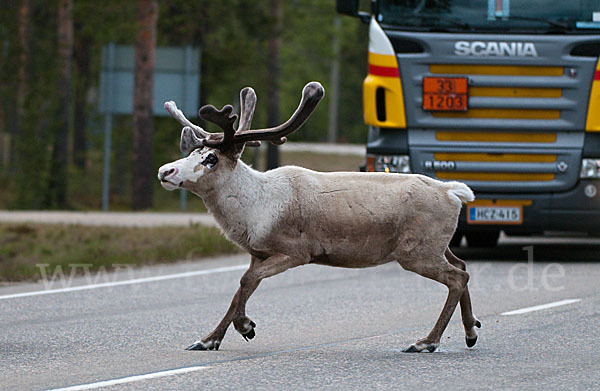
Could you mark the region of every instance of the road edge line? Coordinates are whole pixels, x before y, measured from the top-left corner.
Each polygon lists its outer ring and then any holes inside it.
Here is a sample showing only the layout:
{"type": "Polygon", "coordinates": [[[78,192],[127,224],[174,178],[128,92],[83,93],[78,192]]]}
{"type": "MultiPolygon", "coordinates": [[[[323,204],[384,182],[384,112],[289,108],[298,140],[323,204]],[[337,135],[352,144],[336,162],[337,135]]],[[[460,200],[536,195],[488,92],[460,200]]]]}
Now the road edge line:
{"type": "Polygon", "coordinates": [[[194,366],[190,367],[186,367],[162,371],[153,372],[149,373],[102,381],[61,388],[48,389],[47,391],[75,391],[88,390],[105,387],[153,379],[195,372],[209,368],[206,366],[194,366]]]}
{"type": "Polygon", "coordinates": [[[18,293],[0,296],[0,300],[5,300],[26,297],[62,293],[110,287],[145,283],[161,281],[180,278],[184,278],[205,275],[248,269],[249,264],[243,264],[234,266],[195,271],[141,278],[95,284],[91,284],[57,289],[51,289],[18,293]]]}
{"type": "Polygon", "coordinates": [[[504,316],[517,315],[536,311],[562,306],[579,302],[583,299],[580,298],[574,299],[567,299],[540,305],[518,309],[501,313],[500,315],[504,316]]]}

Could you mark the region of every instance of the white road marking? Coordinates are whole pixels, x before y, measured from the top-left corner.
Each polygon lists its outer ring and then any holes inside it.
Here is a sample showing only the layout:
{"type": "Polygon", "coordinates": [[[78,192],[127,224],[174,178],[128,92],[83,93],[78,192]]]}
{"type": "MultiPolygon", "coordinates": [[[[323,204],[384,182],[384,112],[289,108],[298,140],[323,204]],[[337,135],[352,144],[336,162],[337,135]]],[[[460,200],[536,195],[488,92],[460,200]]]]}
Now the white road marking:
{"type": "Polygon", "coordinates": [[[210,269],[172,274],[151,277],[126,280],[95,284],[91,284],[57,289],[52,289],[37,291],[19,293],[0,296],[0,300],[4,300],[18,298],[51,294],[62,293],[94,289],[118,286],[127,285],[139,284],[174,279],[205,275],[248,269],[248,264],[234,266],[210,269]]]}
{"type": "Polygon", "coordinates": [[[177,375],[200,371],[209,367],[203,366],[195,366],[193,367],[188,367],[151,373],[140,375],[132,376],[116,379],[97,382],[62,388],[52,389],[46,391],[70,391],[89,390],[98,388],[111,386],[128,383],[136,382],[145,380],[177,375]]]}
{"type": "Polygon", "coordinates": [[[247,356],[209,362],[202,366],[189,367],[170,370],[159,371],[143,375],[139,375],[104,381],[62,388],[50,389],[44,391],[71,391],[86,390],[120,384],[181,374],[193,372],[211,368],[216,365],[237,362],[241,362],[261,358],[266,358],[290,353],[308,351],[320,348],[332,347],[360,341],[364,341],[394,335],[400,333],[414,332],[416,330],[410,329],[403,329],[386,332],[381,334],[371,335],[312,345],[274,351],[247,356]]]}
{"type": "Polygon", "coordinates": [[[563,300],[546,304],[535,306],[523,308],[515,310],[502,313],[500,314],[505,316],[510,315],[517,315],[535,311],[566,305],[574,303],[581,301],[581,299],[566,299],[568,300],[563,300]]]}

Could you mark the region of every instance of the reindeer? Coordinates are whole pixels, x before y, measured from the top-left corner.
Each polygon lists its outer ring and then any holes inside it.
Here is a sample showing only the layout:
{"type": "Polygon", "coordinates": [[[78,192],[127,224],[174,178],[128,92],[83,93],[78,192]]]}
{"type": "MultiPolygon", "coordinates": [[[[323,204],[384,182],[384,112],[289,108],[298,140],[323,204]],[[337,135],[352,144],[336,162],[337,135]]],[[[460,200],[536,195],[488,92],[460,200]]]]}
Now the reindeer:
{"type": "Polygon", "coordinates": [[[459,301],[467,346],[473,347],[478,337],[476,329],[482,325],[473,314],[467,284],[469,278],[465,263],[451,252],[448,245],[455,230],[462,203],[474,200],[473,192],[465,185],[455,182],[445,183],[422,175],[348,172],[321,173],[294,166],[287,166],[264,172],[255,171],[240,159],[245,146],[258,146],[262,140],[282,145],[286,140],[286,136],[302,126],[324,95],[324,88],[317,82],[310,82],[304,87],[300,104],[289,120],[277,127],[266,129],[250,129],[257,96],[249,86],[240,92],[240,125],[235,129],[236,115],[232,115],[233,107],[227,104],[220,111],[210,104],[199,109],[200,117],[219,126],[223,133],[209,133],[189,121],[173,102],[165,102],[165,109],[184,126],[181,135],[181,151],[188,156],[159,168],[158,178],[166,190],[185,189],[201,197],[227,237],[251,255],[251,262],[223,319],[211,333],[189,346],[187,350],[218,350],[230,324],[247,340],[254,338],[256,324],[246,315],[245,304],[262,280],[301,265],[316,264],[349,268],[365,268],[396,261],[405,269],[442,283],[448,287],[448,296],[438,320],[429,334],[402,351],[407,352],[435,351],[439,345],[441,337],[459,301]]]}

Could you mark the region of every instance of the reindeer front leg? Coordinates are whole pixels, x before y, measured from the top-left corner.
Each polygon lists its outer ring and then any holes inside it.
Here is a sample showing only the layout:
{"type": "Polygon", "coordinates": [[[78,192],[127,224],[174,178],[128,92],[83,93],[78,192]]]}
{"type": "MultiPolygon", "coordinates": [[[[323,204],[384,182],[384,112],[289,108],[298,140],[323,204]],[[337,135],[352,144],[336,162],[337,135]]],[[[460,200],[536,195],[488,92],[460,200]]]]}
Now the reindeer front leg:
{"type": "Polygon", "coordinates": [[[224,317],[215,329],[206,337],[193,343],[193,344],[186,348],[186,350],[218,350],[228,328],[232,321],[239,299],[241,288],[239,288],[234,296],[227,312],[224,317]]]}
{"type": "Polygon", "coordinates": [[[280,254],[263,259],[252,256],[251,263],[249,269],[245,272],[240,281],[240,286],[235,295],[225,316],[216,328],[206,337],[188,347],[186,350],[218,350],[228,328],[233,321],[235,329],[247,340],[255,337],[254,327],[257,325],[245,315],[245,308],[247,301],[263,279],[273,276],[291,268],[308,263],[307,261],[280,254]]]}
{"type": "MultiPolygon", "coordinates": [[[[228,309],[227,312],[221,321],[213,331],[209,335],[186,348],[186,350],[218,350],[229,326],[232,322],[236,314],[240,300],[240,296],[245,295],[250,296],[258,286],[260,281],[257,282],[252,286],[249,282],[247,277],[256,267],[257,262],[261,260],[252,256],[249,269],[245,272],[240,281],[240,287],[236,292],[228,309]]],[[[251,340],[254,336],[253,334],[250,338],[251,340]]],[[[254,325],[254,322],[249,321],[254,325]]]]}

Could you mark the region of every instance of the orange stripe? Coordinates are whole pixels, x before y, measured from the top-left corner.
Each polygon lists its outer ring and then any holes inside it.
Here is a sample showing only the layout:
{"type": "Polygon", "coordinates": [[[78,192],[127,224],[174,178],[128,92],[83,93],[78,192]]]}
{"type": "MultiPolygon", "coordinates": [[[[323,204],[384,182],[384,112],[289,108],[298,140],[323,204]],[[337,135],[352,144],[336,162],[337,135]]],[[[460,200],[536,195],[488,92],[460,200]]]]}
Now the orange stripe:
{"type": "Polygon", "coordinates": [[[473,86],[469,88],[469,96],[488,97],[526,97],[557,98],[562,96],[562,89],[558,88],[534,88],[512,87],[483,87],[473,86]]]}
{"type": "Polygon", "coordinates": [[[503,119],[560,119],[560,110],[528,109],[498,109],[474,108],[463,112],[440,111],[432,112],[432,117],[449,118],[480,118],[503,119]]]}
{"type": "Polygon", "coordinates": [[[533,204],[532,200],[513,200],[509,199],[505,200],[478,199],[477,199],[467,204],[474,206],[529,206],[533,204]]]}
{"type": "Polygon", "coordinates": [[[434,153],[434,159],[438,161],[467,161],[474,162],[472,161],[481,162],[536,162],[540,163],[545,162],[556,162],[556,155],[542,154],[525,154],[503,153],[434,153]]]}
{"type": "Polygon", "coordinates": [[[463,141],[480,142],[513,142],[536,143],[552,143],[556,142],[557,136],[556,134],[541,133],[527,133],[505,132],[500,133],[492,132],[462,132],[436,131],[436,139],[442,141],[448,141],[459,142],[463,141]]]}
{"type": "Polygon", "coordinates": [[[436,176],[440,179],[467,180],[476,181],[552,181],[555,176],[553,173],[497,173],[475,172],[435,172],[436,176]]]}
{"type": "Polygon", "coordinates": [[[498,75],[531,76],[562,76],[564,72],[563,67],[545,66],[527,66],[485,65],[462,64],[430,64],[430,72],[436,74],[486,75],[498,75]]]}

